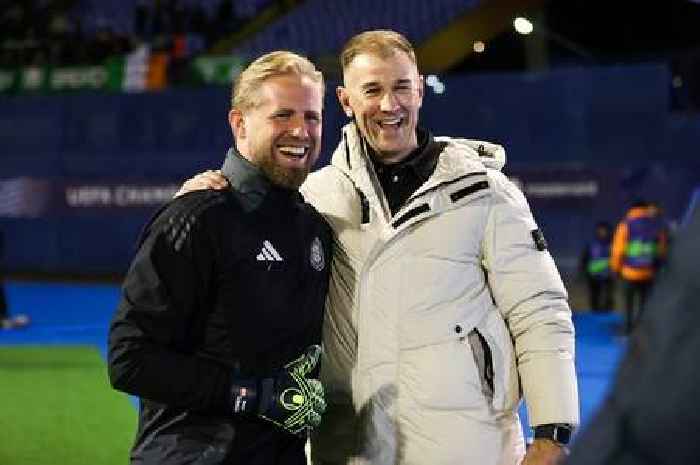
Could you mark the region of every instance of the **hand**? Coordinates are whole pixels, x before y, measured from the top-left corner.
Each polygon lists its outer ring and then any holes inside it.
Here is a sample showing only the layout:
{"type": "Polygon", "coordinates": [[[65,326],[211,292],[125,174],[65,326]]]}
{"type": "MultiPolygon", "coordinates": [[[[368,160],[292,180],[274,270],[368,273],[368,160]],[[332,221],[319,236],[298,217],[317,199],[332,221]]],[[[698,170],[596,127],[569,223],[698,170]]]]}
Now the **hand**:
{"type": "Polygon", "coordinates": [[[528,448],[521,465],[558,465],[563,464],[566,456],[566,447],[549,439],[535,439],[528,448]]]}
{"type": "Polygon", "coordinates": [[[174,196],[175,198],[190,192],[198,190],[210,189],[219,190],[225,189],[229,186],[228,181],[222,174],[221,170],[207,170],[207,171],[200,173],[185,181],[181,187],[174,196]]]}
{"type": "Polygon", "coordinates": [[[321,421],[321,416],[326,407],[323,388],[319,380],[308,377],[315,369],[318,364],[321,352],[321,347],[317,345],[310,346],[304,355],[286,365],[275,377],[264,378],[252,383],[238,382],[233,386],[232,400],[234,413],[252,413],[270,422],[292,434],[301,435],[318,426],[321,421]]]}

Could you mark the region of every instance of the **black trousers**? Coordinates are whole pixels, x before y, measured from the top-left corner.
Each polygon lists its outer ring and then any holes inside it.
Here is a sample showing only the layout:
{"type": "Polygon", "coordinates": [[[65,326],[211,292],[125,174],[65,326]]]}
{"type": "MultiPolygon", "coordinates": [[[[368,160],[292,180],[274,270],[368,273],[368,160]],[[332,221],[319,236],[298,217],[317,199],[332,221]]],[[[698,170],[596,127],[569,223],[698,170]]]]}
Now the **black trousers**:
{"type": "Polygon", "coordinates": [[[626,331],[628,334],[633,330],[642,314],[643,309],[646,301],[653,281],[649,280],[645,281],[626,281],[624,290],[625,298],[626,326],[626,331]]]}
{"type": "Polygon", "coordinates": [[[614,284],[612,278],[602,279],[597,279],[590,277],[588,278],[589,298],[590,306],[593,312],[611,311],[614,307],[614,300],[613,296],[614,290],[614,284]]]}

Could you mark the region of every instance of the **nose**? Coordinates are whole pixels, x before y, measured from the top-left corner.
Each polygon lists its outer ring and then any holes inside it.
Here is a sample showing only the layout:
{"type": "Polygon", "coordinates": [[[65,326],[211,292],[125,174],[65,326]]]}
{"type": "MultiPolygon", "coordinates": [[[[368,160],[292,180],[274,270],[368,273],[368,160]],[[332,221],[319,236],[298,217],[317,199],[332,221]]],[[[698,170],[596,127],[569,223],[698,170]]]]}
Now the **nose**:
{"type": "Polygon", "coordinates": [[[303,139],[307,139],[309,136],[309,131],[307,127],[306,122],[303,118],[293,118],[289,131],[292,136],[296,138],[303,139]]]}
{"type": "Polygon", "coordinates": [[[380,101],[380,111],[391,112],[397,110],[399,106],[398,101],[396,97],[393,92],[390,91],[385,93],[382,97],[380,101]]]}

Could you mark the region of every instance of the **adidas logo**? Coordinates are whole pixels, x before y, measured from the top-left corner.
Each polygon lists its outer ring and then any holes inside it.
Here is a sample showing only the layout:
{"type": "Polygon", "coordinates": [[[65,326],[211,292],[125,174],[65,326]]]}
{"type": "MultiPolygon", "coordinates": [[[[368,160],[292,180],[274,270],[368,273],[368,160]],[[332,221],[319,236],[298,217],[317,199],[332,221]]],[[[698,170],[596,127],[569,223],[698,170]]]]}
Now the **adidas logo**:
{"type": "Polygon", "coordinates": [[[257,256],[257,261],[283,261],[283,259],[271,243],[267,240],[264,240],[261,252],[257,256]]]}

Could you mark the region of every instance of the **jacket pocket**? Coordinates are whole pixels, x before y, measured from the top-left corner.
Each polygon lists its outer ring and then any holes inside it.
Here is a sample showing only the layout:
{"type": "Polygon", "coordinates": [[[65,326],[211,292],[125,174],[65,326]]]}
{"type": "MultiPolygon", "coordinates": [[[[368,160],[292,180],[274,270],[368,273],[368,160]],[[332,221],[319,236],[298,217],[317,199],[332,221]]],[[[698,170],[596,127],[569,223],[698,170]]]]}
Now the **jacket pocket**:
{"type": "Polygon", "coordinates": [[[481,333],[476,328],[470,332],[465,341],[469,344],[476,366],[482,388],[482,392],[489,401],[493,401],[494,391],[494,372],[492,356],[490,347],[481,333]]]}
{"type": "Polygon", "coordinates": [[[401,389],[406,392],[419,404],[423,407],[440,410],[448,410],[467,409],[485,405],[482,390],[482,385],[474,358],[469,347],[464,338],[454,337],[445,341],[402,351],[400,371],[401,377],[401,389]]]}
{"type": "MultiPolygon", "coordinates": [[[[481,337],[475,339],[485,345],[489,352],[492,375],[491,383],[493,408],[497,411],[507,411],[515,409],[521,398],[519,377],[517,369],[513,344],[510,333],[501,315],[497,311],[490,312],[486,319],[475,328],[476,333],[481,337]]],[[[483,372],[487,370],[486,365],[483,372]]]]}

